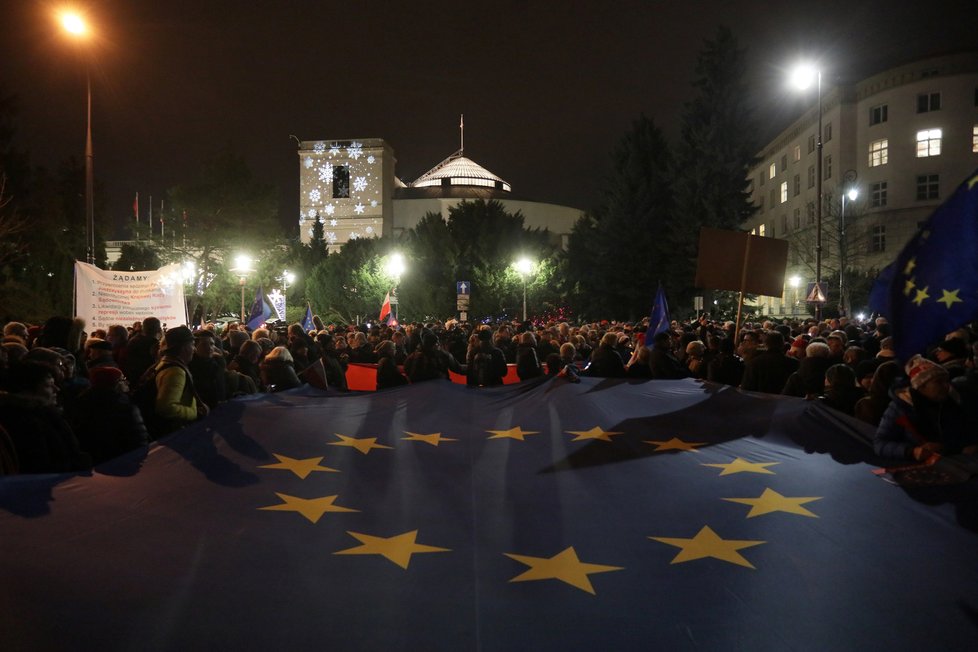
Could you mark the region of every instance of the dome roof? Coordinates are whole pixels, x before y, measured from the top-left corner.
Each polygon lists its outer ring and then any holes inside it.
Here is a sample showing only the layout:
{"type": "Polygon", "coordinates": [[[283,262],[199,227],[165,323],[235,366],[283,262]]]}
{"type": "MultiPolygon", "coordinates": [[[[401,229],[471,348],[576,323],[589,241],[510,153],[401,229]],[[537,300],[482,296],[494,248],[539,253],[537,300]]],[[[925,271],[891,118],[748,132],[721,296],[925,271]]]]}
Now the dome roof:
{"type": "Polygon", "coordinates": [[[461,155],[460,150],[437,165],[410,184],[411,187],[418,188],[438,186],[471,186],[484,187],[511,192],[510,184],[470,159],[461,155]]]}

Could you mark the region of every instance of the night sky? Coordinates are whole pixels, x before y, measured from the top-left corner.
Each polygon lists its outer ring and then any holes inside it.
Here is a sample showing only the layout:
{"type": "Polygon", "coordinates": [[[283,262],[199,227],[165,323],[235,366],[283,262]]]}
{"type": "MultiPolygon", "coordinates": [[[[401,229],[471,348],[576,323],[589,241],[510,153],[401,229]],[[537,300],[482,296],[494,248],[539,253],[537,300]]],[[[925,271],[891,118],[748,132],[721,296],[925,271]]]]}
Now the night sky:
{"type": "MultiPolygon", "coordinates": [[[[683,102],[691,96],[690,83],[698,51],[720,24],[730,26],[750,56],[751,101],[762,119],[759,146],[815,101],[786,91],[784,71],[804,53],[822,58],[824,80],[856,79],[920,56],[978,47],[976,0],[913,2],[730,2],[693,0],[592,2],[578,0],[477,2],[336,0],[109,0],[84,3],[98,35],[92,42],[96,181],[107,189],[113,221],[120,225],[131,213],[134,194],[139,191],[144,215],[150,194],[157,207],[167,188],[193,178],[202,161],[226,145],[245,156],[255,173],[280,188],[283,218],[291,224],[297,214],[298,160],[292,134],[303,140],[384,137],[396,151],[398,176],[409,182],[459,148],[459,114],[465,114],[465,154],[511,183],[519,196],[588,209],[599,200],[612,148],[636,117],[645,112],[675,140],[683,102]]],[[[55,3],[35,0],[0,0],[0,92],[18,96],[17,145],[30,152],[32,164],[53,167],[70,155],[83,156],[85,128],[84,59],[51,16],[55,3]]]]}

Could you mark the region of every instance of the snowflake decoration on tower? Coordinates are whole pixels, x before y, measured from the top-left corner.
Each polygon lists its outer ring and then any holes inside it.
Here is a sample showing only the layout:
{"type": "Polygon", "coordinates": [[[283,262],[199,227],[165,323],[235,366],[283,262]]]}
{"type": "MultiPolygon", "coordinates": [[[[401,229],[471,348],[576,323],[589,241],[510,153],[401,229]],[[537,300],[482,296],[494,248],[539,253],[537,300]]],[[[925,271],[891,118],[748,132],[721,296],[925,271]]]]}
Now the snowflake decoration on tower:
{"type": "Polygon", "coordinates": [[[319,189],[314,189],[309,192],[309,196],[310,200],[314,203],[318,203],[321,198],[321,193],[319,189]]]}
{"type": "Polygon", "coordinates": [[[370,205],[372,206],[370,207],[376,208],[378,204],[377,200],[371,200],[370,205]]]}
{"type": "Polygon", "coordinates": [[[331,216],[335,213],[335,209],[334,205],[330,203],[326,205],[324,209],[326,214],[331,216]]]}
{"type": "Polygon", "coordinates": [[[376,159],[373,155],[369,155],[367,159],[367,161],[370,165],[371,164],[375,163],[376,159]]]}
{"type": "Polygon", "coordinates": [[[311,239],[314,235],[314,233],[313,229],[310,228],[308,231],[308,235],[310,236],[311,239]]]}
{"type": "Polygon", "coordinates": [[[362,149],[362,143],[355,141],[353,141],[347,149],[348,155],[355,160],[358,160],[361,155],[363,154],[362,149]]]}
{"type": "Polygon", "coordinates": [[[327,162],[326,164],[318,169],[318,174],[320,182],[327,182],[332,179],[333,171],[333,167],[331,163],[327,162]]]}
{"type": "Polygon", "coordinates": [[[306,157],[305,162],[304,160],[304,165],[306,169],[312,168],[313,164],[313,159],[310,157],[306,157]]]}
{"type": "Polygon", "coordinates": [[[336,233],[332,231],[329,231],[325,233],[325,238],[327,242],[331,244],[336,242],[337,238],[336,233]]]}
{"type": "Polygon", "coordinates": [[[330,222],[330,226],[334,227],[337,225],[337,221],[335,218],[328,221],[330,222]]]}
{"type": "Polygon", "coordinates": [[[351,240],[355,240],[359,238],[360,237],[358,233],[354,231],[355,232],[351,232],[348,239],[351,240]]]}
{"type": "Polygon", "coordinates": [[[329,156],[332,157],[338,155],[340,151],[339,145],[335,142],[331,144],[329,151],[329,156]]]}
{"type": "Polygon", "coordinates": [[[368,226],[365,228],[365,232],[368,234],[373,234],[374,232],[374,230],[372,226],[368,226]]]}
{"type": "Polygon", "coordinates": [[[319,141],[314,144],[314,148],[313,148],[316,153],[321,154],[325,151],[325,145],[323,142],[319,141]]]}
{"type": "Polygon", "coordinates": [[[318,211],[315,209],[309,209],[307,216],[310,218],[314,218],[318,215],[318,211]]]}
{"type": "Polygon", "coordinates": [[[363,214],[365,210],[365,206],[361,203],[358,203],[354,208],[355,213],[359,215],[363,214]]]}
{"type": "Polygon", "coordinates": [[[366,189],[367,185],[366,177],[362,176],[359,176],[354,178],[353,186],[354,190],[360,192],[364,191],[366,189]]]}

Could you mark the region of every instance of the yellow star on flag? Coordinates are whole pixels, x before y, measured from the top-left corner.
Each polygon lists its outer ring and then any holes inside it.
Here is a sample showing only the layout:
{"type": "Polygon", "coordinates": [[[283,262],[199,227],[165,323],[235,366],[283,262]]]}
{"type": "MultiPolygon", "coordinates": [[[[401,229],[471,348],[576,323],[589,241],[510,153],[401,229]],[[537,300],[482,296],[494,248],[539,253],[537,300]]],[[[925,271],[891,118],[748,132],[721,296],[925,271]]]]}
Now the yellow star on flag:
{"type": "Polygon", "coordinates": [[[744,472],[764,474],[776,474],[765,467],[778,464],[778,462],[768,463],[756,463],[748,461],[738,457],[731,462],[726,464],[718,463],[702,464],[705,466],[720,468],[724,470],[719,474],[721,476],[744,472]]]}
{"type": "Polygon", "coordinates": [[[297,459],[275,453],[272,454],[280,461],[274,464],[263,465],[257,468],[289,470],[301,479],[305,479],[310,473],[315,471],[330,472],[339,472],[339,470],[322,466],[319,464],[324,458],[320,457],[297,459]]]}
{"type": "Polygon", "coordinates": [[[681,538],[649,537],[647,538],[680,548],[682,549],[670,563],[675,564],[706,558],[713,558],[753,569],[756,568],[736,551],[742,549],[763,544],[767,541],[737,540],[723,540],[709,526],[705,526],[691,539],[681,538]]]}
{"type": "Polygon", "coordinates": [[[904,269],[904,274],[908,276],[910,275],[912,271],[916,266],[916,257],[912,257],[907,263],[904,269]]]}
{"type": "Polygon", "coordinates": [[[525,436],[539,434],[539,431],[524,431],[521,427],[517,426],[508,430],[488,430],[487,432],[493,433],[489,439],[507,438],[516,439],[521,441],[525,441],[525,436]]]}
{"type": "Polygon", "coordinates": [[[611,442],[611,436],[623,434],[620,432],[603,431],[599,426],[596,426],[591,429],[586,431],[565,431],[576,436],[572,441],[577,441],[593,439],[611,442]]]}
{"type": "Polygon", "coordinates": [[[411,555],[421,553],[447,552],[451,549],[420,544],[416,543],[418,529],[388,538],[380,537],[349,531],[347,533],[361,542],[362,545],[332,553],[336,555],[381,555],[402,568],[407,569],[411,559],[411,555]]]}
{"type": "Polygon", "coordinates": [[[657,446],[656,452],[672,450],[678,450],[696,452],[700,452],[695,448],[706,444],[706,442],[687,442],[675,437],[667,441],[661,441],[645,440],[643,443],[657,446]]]}
{"type": "Polygon", "coordinates": [[[392,447],[376,443],[377,438],[354,438],[335,433],[335,435],[342,441],[334,442],[329,442],[328,445],[343,446],[354,448],[363,454],[368,454],[371,449],[390,449],[392,447]]]}
{"type": "Polygon", "coordinates": [[[453,441],[458,441],[457,439],[441,437],[441,433],[421,434],[404,431],[409,436],[401,439],[403,440],[424,442],[437,447],[440,442],[453,441]]]}
{"type": "Polygon", "coordinates": [[[821,497],[787,497],[769,488],[766,488],[758,498],[723,498],[727,501],[749,505],[752,509],[747,513],[747,518],[758,516],[775,512],[783,512],[816,518],[819,517],[801,505],[821,499],[821,497]]]}
{"type": "Polygon", "coordinates": [[[904,295],[909,296],[916,286],[915,283],[915,279],[911,277],[905,282],[904,295]]]}
{"type": "Polygon", "coordinates": [[[961,289],[956,289],[952,291],[942,290],[943,297],[936,302],[945,303],[948,309],[950,309],[954,303],[963,302],[958,295],[961,289]]]}
{"type": "Polygon", "coordinates": [[[545,558],[505,553],[506,556],[530,567],[530,569],[511,579],[510,582],[519,582],[552,579],[560,580],[570,585],[594,595],[595,592],[588,578],[589,574],[621,570],[622,567],[585,563],[580,561],[573,547],[569,547],[551,558],[545,558]]]}
{"type": "Polygon", "coordinates": [[[258,508],[259,510],[278,511],[288,511],[297,512],[311,522],[316,524],[326,512],[358,512],[359,510],[343,507],[333,504],[338,495],[334,495],[316,498],[306,499],[279,493],[275,493],[283,502],[277,505],[267,506],[258,508]]]}
{"type": "Polygon", "coordinates": [[[925,286],[922,290],[917,290],[915,298],[911,301],[920,307],[926,299],[930,297],[929,293],[928,295],[929,286],[925,286]]]}

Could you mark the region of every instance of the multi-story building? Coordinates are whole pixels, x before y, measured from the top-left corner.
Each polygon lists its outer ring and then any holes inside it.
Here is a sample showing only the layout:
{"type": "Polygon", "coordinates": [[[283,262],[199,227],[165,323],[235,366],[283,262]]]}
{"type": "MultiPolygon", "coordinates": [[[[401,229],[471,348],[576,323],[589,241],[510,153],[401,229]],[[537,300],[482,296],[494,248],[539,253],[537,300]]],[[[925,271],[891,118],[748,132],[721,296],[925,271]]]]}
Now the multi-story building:
{"type": "MultiPolygon", "coordinates": [[[[899,66],[856,82],[827,87],[823,76],[822,103],[822,281],[830,281],[828,304],[834,311],[858,278],[870,276],[891,262],[928,216],[978,167],[978,51],[925,59],[899,66]],[[859,192],[855,199],[842,197],[851,190],[859,192]]],[[[789,253],[784,294],[780,297],[760,297],[757,306],[760,313],[771,315],[804,314],[806,289],[815,279],[817,139],[818,107],[814,106],[771,141],[758,154],[759,163],[750,170],[751,195],[758,212],[744,225],[755,235],[788,239],[789,253]]]]}
{"type": "Polygon", "coordinates": [[[509,183],[464,155],[461,149],[412,182],[405,183],[394,174],[395,157],[392,148],[382,139],[303,141],[298,152],[299,160],[300,236],[303,242],[310,241],[313,226],[318,219],[323,225],[326,241],[333,246],[341,246],[350,239],[399,234],[414,227],[428,213],[437,213],[447,220],[450,209],[465,200],[498,200],[509,213],[521,212],[526,228],[547,229],[555,243],[566,247],[568,236],[583,211],[571,207],[534,201],[514,196],[509,183]]]}

